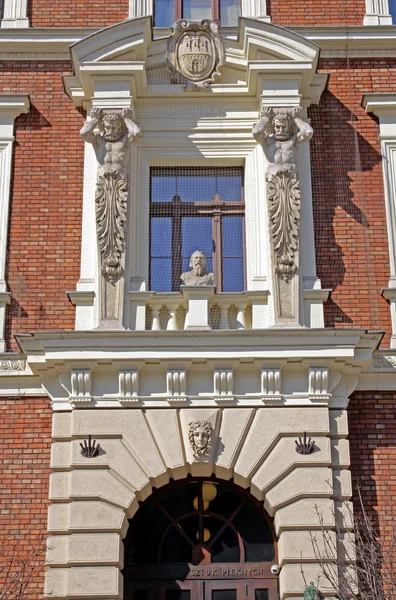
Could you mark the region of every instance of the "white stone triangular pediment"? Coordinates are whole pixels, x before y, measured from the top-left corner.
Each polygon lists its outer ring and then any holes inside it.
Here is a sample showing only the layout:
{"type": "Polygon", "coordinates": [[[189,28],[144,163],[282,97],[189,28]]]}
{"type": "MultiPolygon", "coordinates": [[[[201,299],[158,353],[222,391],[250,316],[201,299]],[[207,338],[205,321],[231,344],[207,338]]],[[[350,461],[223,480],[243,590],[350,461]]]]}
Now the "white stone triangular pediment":
{"type": "MultiPolygon", "coordinates": [[[[151,16],[137,19],[130,19],[92,34],[71,47],[72,62],[75,76],[65,76],[65,88],[78,106],[91,100],[102,78],[129,79],[131,83],[131,95],[141,97],[152,93],[162,95],[183,93],[194,88],[194,84],[172,77],[167,60],[167,46],[169,37],[153,40],[151,16]]],[[[324,88],[325,76],[316,74],[319,49],[315,44],[289,30],[258,20],[240,18],[237,40],[223,38],[224,50],[224,66],[221,77],[203,93],[259,96],[263,78],[293,77],[298,83],[300,94],[306,98],[306,105],[318,100],[317,92],[324,88]]]]}

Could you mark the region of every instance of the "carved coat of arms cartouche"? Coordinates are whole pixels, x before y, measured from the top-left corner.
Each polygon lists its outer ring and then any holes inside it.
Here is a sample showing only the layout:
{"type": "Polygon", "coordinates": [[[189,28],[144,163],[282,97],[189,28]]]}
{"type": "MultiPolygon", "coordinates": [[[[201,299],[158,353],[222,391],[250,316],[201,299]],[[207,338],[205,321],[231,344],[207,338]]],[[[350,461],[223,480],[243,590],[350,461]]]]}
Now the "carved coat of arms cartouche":
{"type": "Polygon", "coordinates": [[[201,87],[207,87],[216,80],[221,74],[224,58],[222,41],[218,33],[218,26],[210,20],[192,21],[181,19],[174,24],[173,31],[168,43],[168,58],[173,70],[181,74],[184,78],[201,87]]]}

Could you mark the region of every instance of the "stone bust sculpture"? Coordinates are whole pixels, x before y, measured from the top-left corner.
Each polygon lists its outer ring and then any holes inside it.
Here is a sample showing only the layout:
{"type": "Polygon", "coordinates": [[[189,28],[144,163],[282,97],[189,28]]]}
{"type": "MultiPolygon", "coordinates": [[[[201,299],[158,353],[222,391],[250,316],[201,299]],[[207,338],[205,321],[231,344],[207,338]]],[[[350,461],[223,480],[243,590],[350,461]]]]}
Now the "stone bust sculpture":
{"type": "Polygon", "coordinates": [[[188,437],[193,453],[194,457],[198,458],[205,455],[209,455],[211,447],[213,430],[212,424],[208,421],[193,421],[189,423],[188,437]]]}
{"type": "Polygon", "coordinates": [[[206,268],[207,262],[206,257],[202,252],[197,250],[191,255],[189,264],[191,271],[183,273],[180,277],[184,284],[190,286],[215,285],[215,278],[213,273],[207,273],[206,268]]]}

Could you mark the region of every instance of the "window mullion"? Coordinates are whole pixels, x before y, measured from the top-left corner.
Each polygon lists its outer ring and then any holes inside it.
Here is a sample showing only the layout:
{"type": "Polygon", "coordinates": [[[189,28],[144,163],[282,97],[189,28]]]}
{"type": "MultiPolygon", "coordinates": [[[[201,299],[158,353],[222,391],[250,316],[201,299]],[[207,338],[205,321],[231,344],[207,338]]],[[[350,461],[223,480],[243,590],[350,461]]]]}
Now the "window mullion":
{"type": "Polygon", "coordinates": [[[213,267],[216,279],[216,288],[217,292],[222,292],[222,254],[221,231],[221,213],[218,209],[213,213],[212,228],[212,233],[214,245],[213,252],[213,267]]]}
{"type": "Polygon", "coordinates": [[[182,272],[182,221],[179,211],[177,214],[172,216],[172,291],[180,291],[180,276],[182,272]]]}
{"type": "Polygon", "coordinates": [[[175,21],[179,19],[183,18],[183,0],[175,0],[175,21]]]}
{"type": "Polygon", "coordinates": [[[220,0],[212,0],[212,15],[213,21],[219,25],[220,25],[220,0]]]}

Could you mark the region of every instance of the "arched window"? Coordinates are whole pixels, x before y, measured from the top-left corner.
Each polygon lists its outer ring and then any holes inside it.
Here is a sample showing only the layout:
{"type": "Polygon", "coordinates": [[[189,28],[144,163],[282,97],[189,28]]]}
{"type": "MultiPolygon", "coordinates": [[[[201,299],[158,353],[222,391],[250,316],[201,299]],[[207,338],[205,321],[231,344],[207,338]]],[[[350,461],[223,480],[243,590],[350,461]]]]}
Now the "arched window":
{"type": "Polygon", "coordinates": [[[154,0],[154,27],[169,27],[178,19],[183,18],[192,20],[211,19],[217,23],[224,27],[236,27],[238,24],[238,18],[240,15],[240,0],[154,0]]]}
{"type": "Polygon", "coordinates": [[[277,592],[277,582],[270,570],[276,556],[272,530],[261,505],[245,491],[230,483],[193,479],[186,481],[172,483],[161,489],[145,502],[131,522],[126,542],[125,600],[275,600],[277,592]]]}

